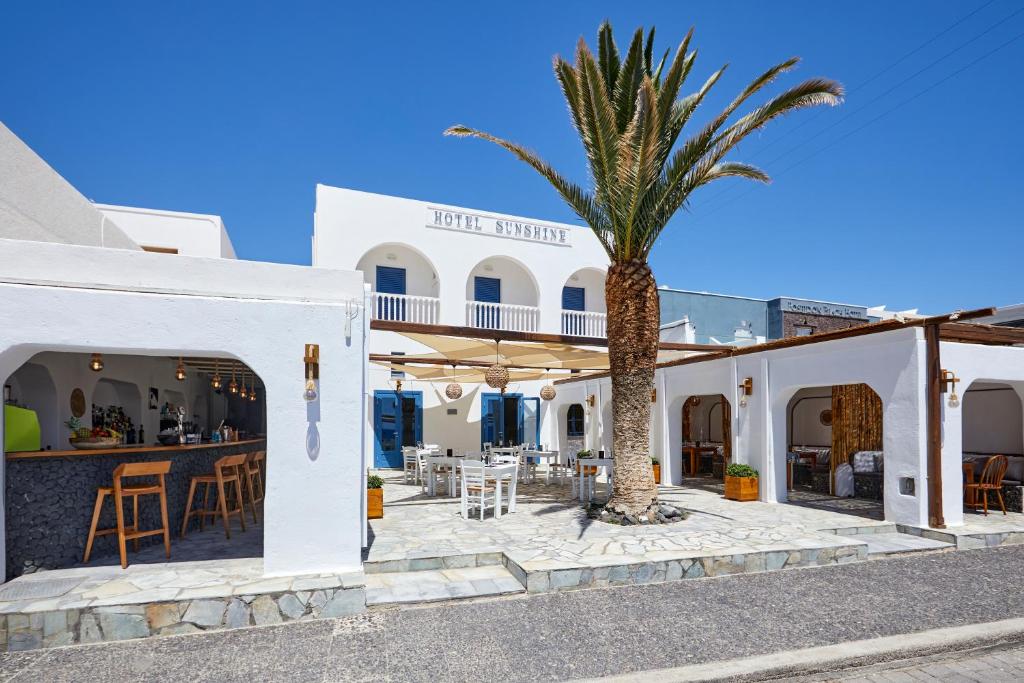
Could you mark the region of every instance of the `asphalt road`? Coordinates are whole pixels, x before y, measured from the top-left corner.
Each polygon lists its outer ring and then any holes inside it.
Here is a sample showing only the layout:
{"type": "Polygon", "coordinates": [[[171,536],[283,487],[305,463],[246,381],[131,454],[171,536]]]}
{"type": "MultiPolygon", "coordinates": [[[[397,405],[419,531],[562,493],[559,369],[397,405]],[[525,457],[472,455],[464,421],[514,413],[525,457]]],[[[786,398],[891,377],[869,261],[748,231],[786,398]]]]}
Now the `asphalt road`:
{"type": "Polygon", "coordinates": [[[0,658],[0,677],[17,681],[315,681],[383,680],[400,681],[492,680],[511,681],[561,680],[666,668],[938,628],[1001,620],[1024,613],[1024,593],[1018,589],[1024,546],[928,555],[839,566],[682,581],[664,584],[581,591],[368,612],[360,617],[4,655],[0,658]]]}

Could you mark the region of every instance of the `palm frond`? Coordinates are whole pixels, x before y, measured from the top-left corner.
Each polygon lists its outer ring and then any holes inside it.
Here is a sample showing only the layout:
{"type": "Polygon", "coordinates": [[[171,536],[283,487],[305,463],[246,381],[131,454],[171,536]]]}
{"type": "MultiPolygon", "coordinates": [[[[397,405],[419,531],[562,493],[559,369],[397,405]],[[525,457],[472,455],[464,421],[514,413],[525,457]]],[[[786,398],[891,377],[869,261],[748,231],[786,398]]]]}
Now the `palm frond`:
{"type": "Polygon", "coordinates": [[[609,241],[609,230],[608,221],[592,195],[577,185],[567,180],[545,161],[529,150],[517,144],[478,130],[462,125],[454,125],[445,130],[443,135],[459,137],[474,137],[491,142],[507,150],[532,167],[550,183],[577,214],[590,226],[605,249],[611,255],[613,247],[609,241]]]}
{"type": "Polygon", "coordinates": [[[608,99],[614,99],[614,86],[617,81],[620,65],[620,60],[618,51],[612,35],[612,27],[609,21],[605,20],[600,26],[598,34],[598,59],[600,70],[608,90],[608,99]]]}

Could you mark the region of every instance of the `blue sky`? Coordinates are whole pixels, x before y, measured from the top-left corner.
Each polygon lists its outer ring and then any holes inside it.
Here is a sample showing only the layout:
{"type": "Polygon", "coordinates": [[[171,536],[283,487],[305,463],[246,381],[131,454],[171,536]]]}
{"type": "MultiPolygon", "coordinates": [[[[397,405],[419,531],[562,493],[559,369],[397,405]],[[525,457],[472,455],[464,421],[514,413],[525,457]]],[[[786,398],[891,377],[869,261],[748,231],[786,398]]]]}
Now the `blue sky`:
{"type": "Polygon", "coordinates": [[[822,74],[847,85],[847,102],[835,109],[797,113],[744,144],[734,158],[763,165],[776,181],[767,187],[730,181],[701,190],[665,232],[652,259],[659,283],[674,287],[766,297],[788,295],[935,312],[1024,301],[1021,283],[1023,114],[1024,14],[1022,0],[942,2],[782,2],[246,3],[16,2],[6,2],[0,29],[0,118],[90,199],[104,202],[223,215],[241,258],[308,264],[316,182],[554,220],[577,221],[541,178],[502,150],[482,142],[441,137],[446,126],[462,122],[525,143],[574,178],[585,180],[583,158],[550,67],[553,54],[571,55],[580,35],[592,41],[601,19],[610,17],[623,44],[637,25],[656,25],[661,49],[675,46],[692,24],[699,52],[692,88],[725,62],[732,64],[702,112],[707,118],[764,68],[794,54],[805,61],[781,86],[822,74]]]}

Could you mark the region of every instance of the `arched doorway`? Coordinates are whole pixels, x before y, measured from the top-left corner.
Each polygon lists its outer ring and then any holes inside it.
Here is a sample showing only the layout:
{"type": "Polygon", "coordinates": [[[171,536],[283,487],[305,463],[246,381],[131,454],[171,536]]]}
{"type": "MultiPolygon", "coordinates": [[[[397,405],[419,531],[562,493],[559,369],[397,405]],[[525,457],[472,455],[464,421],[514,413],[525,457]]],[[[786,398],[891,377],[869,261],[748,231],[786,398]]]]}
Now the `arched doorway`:
{"type": "MultiPolygon", "coordinates": [[[[961,426],[963,473],[965,482],[979,481],[988,459],[996,455],[1007,456],[1007,468],[1002,481],[1001,492],[1006,509],[1015,512],[1024,511],[1021,489],[1024,484],[1024,408],[1019,391],[1024,389],[1024,385],[989,381],[974,381],[963,393],[961,400],[961,426]]],[[[972,510],[980,501],[972,491],[965,493],[965,505],[972,510]]],[[[997,497],[991,494],[988,504],[998,509],[997,497]]]]}
{"type": "Polygon", "coordinates": [[[883,403],[877,393],[866,383],[801,388],[794,393],[786,406],[786,428],[787,442],[785,466],[786,484],[791,503],[826,509],[836,509],[877,519],[883,519],[884,471],[883,432],[883,403]],[[843,504],[839,499],[857,499],[843,504]]]}
{"type": "Polygon", "coordinates": [[[724,395],[719,394],[689,396],[684,402],[682,408],[682,466],[687,477],[710,476],[719,479],[723,479],[725,466],[732,458],[732,412],[730,404],[724,395]]]}
{"type": "Polygon", "coordinates": [[[481,328],[530,332],[537,331],[540,322],[539,289],[535,278],[528,268],[517,260],[503,256],[492,256],[480,262],[470,271],[466,284],[466,325],[481,328]]]}

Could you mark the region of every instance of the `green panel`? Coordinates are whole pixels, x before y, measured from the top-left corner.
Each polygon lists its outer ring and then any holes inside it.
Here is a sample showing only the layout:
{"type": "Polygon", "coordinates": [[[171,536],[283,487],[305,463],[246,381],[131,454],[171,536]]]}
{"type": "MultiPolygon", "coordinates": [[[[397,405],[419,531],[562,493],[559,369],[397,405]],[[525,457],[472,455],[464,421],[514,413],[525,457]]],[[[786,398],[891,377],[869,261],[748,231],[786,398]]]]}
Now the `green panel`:
{"type": "Polygon", "coordinates": [[[36,412],[31,410],[5,404],[4,409],[4,452],[23,451],[36,451],[41,449],[41,439],[40,428],[36,412]]]}

